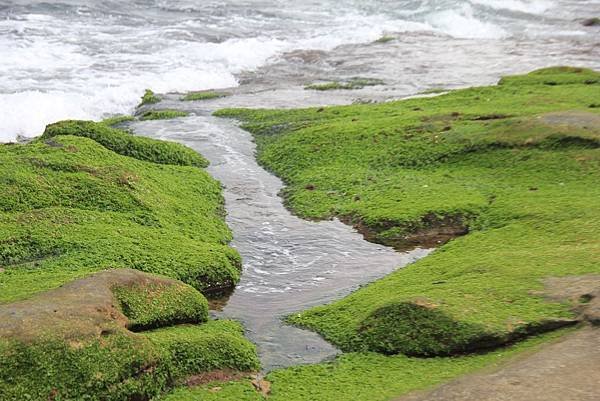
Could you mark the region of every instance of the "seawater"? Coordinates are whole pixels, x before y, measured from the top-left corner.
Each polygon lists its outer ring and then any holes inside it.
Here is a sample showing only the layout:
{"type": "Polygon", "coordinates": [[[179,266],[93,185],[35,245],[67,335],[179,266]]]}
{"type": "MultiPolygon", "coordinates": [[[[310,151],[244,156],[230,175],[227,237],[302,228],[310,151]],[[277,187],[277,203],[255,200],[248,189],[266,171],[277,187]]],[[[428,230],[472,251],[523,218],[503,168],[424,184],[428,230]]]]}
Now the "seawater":
{"type": "Polygon", "coordinates": [[[40,134],[46,124],[67,118],[97,119],[114,114],[131,112],[145,88],[166,92],[235,87],[248,81],[239,77],[278,65],[277,84],[288,82],[287,76],[303,71],[302,80],[309,82],[338,71],[379,76],[388,83],[403,86],[405,94],[410,94],[415,70],[431,74],[430,83],[446,80],[448,84],[486,82],[490,72],[524,71],[525,67],[564,63],[599,67],[598,29],[582,27],[578,20],[600,14],[600,1],[548,0],[399,0],[365,0],[307,1],[260,0],[190,1],[183,0],[103,1],[0,1],[0,142],[12,141],[18,136],[32,137],[40,134]],[[354,69],[350,68],[360,57],[351,49],[339,53],[340,47],[369,44],[386,34],[395,34],[400,40],[385,51],[372,52],[354,69]],[[311,50],[332,54],[335,62],[299,66],[282,62],[290,52],[311,50]],[[428,68],[438,52],[445,64],[433,71],[428,68]],[[454,50],[449,56],[445,48],[454,50]],[[525,52],[517,58],[515,52],[525,52]]]}

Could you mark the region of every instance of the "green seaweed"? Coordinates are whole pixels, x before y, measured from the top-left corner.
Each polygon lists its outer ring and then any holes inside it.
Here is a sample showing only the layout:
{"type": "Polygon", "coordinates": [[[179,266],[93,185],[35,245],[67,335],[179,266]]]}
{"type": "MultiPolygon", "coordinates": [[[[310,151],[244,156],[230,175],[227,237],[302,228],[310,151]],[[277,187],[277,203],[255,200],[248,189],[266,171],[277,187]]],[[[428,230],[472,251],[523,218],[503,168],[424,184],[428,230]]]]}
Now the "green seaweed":
{"type": "Polygon", "coordinates": [[[205,165],[203,158],[182,145],[137,137],[92,122],[67,122],[49,126],[43,138],[27,145],[0,145],[0,182],[3,188],[0,198],[0,303],[21,299],[99,270],[110,268],[129,268],[156,273],[179,279],[202,291],[208,292],[232,287],[239,279],[241,262],[238,254],[226,244],[232,237],[224,221],[224,209],[220,185],[204,171],[189,165],[205,165]],[[133,156],[122,156],[109,149],[133,156]],[[154,160],[170,164],[159,164],[147,161],[154,160]]]}
{"type": "Polygon", "coordinates": [[[205,297],[191,286],[183,285],[178,286],[168,285],[135,285],[133,286],[124,286],[113,288],[114,293],[124,314],[129,318],[129,329],[136,331],[185,323],[202,323],[208,321],[208,303],[205,297]]]}
{"type": "Polygon", "coordinates": [[[207,100],[225,97],[230,95],[228,93],[215,91],[204,91],[190,92],[181,98],[182,101],[194,101],[207,100]]]}
{"type": "Polygon", "coordinates": [[[396,37],[389,35],[384,35],[374,41],[374,43],[381,44],[383,44],[391,42],[397,39],[396,38],[396,37]]]}
{"type": "Polygon", "coordinates": [[[134,121],[135,119],[133,116],[129,115],[115,115],[117,116],[110,117],[105,119],[100,122],[110,127],[113,127],[121,124],[127,122],[134,121]]]}
{"type": "Polygon", "coordinates": [[[141,99],[141,102],[138,107],[145,105],[154,104],[159,103],[162,99],[151,90],[150,89],[146,89],[144,94],[141,99]]]}
{"type": "Polygon", "coordinates": [[[346,351],[372,351],[429,355],[443,355],[477,350],[567,324],[574,316],[568,304],[544,299],[540,294],[543,278],[599,272],[600,248],[595,234],[600,228],[600,148],[600,135],[597,110],[587,106],[599,102],[600,73],[581,68],[559,67],[501,79],[500,85],[459,90],[431,98],[419,98],[381,104],[287,110],[221,110],[216,115],[240,118],[256,139],[259,162],[284,180],[287,186],[282,193],[286,203],[299,216],[312,219],[327,219],[337,216],[358,227],[369,240],[401,247],[424,243],[439,230],[470,234],[451,241],[429,256],[330,305],[316,307],[288,317],[292,323],[315,330],[346,351]]]}
{"type": "Polygon", "coordinates": [[[217,320],[201,326],[180,326],[152,331],[143,333],[148,339],[157,346],[168,351],[172,355],[173,373],[176,377],[185,377],[195,373],[223,369],[232,369],[240,371],[257,371],[260,366],[255,347],[244,338],[241,324],[227,320],[217,320]]]}
{"type": "Polygon", "coordinates": [[[2,359],[0,366],[0,398],[4,401],[41,400],[138,400],[148,400],[169,389],[190,375],[217,369],[258,370],[258,361],[254,346],[244,339],[240,325],[231,321],[214,321],[202,325],[170,327],[133,336],[122,333],[108,334],[94,341],[71,342],[50,338],[31,344],[27,344],[14,340],[0,339],[0,355],[2,359]]]}
{"type": "Polygon", "coordinates": [[[318,83],[312,84],[305,86],[305,89],[310,90],[326,91],[329,90],[352,90],[361,89],[368,86],[372,86],[383,85],[385,82],[379,79],[355,77],[348,80],[342,81],[336,81],[325,83],[318,83]]]}
{"type": "MultiPolygon", "coordinates": [[[[239,279],[241,262],[238,253],[228,246],[231,234],[224,221],[224,210],[220,184],[198,167],[206,165],[205,159],[182,145],[139,137],[111,128],[107,124],[81,121],[66,121],[50,125],[42,137],[28,144],[0,146],[0,278],[0,301],[7,310],[15,306],[7,303],[23,300],[34,305],[34,296],[59,297],[56,292],[42,293],[98,271],[120,268],[130,268],[179,279],[190,285],[163,279],[144,279],[136,283],[111,287],[114,299],[91,309],[82,302],[81,309],[73,316],[57,307],[52,328],[41,323],[15,329],[27,331],[28,336],[0,337],[0,399],[8,401],[35,400],[148,400],[185,380],[188,376],[214,369],[257,370],[259,366],[254,346],[244,339],[241,325],[228,321],[208,322],[207,301],[201,293],[231,288],[239,279]],[[161,327],[157,330],[133,333],[125,328],[138,331],[161,327]],[[113,319],[105,323],[97,314],[113,319]]],[[[98,287],[98,294],[85,293],[80,296],[96,298],[103,292],[98,287]]],[[[84,288],[75,282],[70,291],[84,288]]],[[[3,327],[10,333],[9,321],[3,327]]]]}
{"type": "Polygon", "coordinates": [[[107,148],[121,155],[128,156],[138,159],[155,163],[202,167],[206,167],[208,163],[206,159],[193,150],[175,142],[162,141],[133,135],[127,132],[110,127],[105,124],[89,121],[67,120],[48,125],[39,140],[47,140],[59,135],[72,135],[90,138],[107,148]]]}
{"type": "Polygon", "coordinates": [[[354,353],[344,354],[332,362],[294,367],[273,371],[266,376],[266,380],[271,381],[271,391],[267,398],[257,391],[248,379],[226,383],[210,383],[194,388],[179,388],[159,399],[163,401],[262,401],[266,400],[273,401],[387,401],[413,391],[423,390],[485,367],[492,368],[506,362],[520,353],[537,349],[539,345],[565,335],[564,330],[532,338],[513,346],[484,354],[449,358],[413,358],[402,355],[389,356],[373,353],[354,353]]]}
{"type": "Polygon", "coordinates": [[[168,109],[162,109],[160,110],[150,110],[145,112],[140,115],[140,120],[144,121],[151,120],[162,120],[188,116],[190,114],[187,112],[178,110],[168,109]]]}

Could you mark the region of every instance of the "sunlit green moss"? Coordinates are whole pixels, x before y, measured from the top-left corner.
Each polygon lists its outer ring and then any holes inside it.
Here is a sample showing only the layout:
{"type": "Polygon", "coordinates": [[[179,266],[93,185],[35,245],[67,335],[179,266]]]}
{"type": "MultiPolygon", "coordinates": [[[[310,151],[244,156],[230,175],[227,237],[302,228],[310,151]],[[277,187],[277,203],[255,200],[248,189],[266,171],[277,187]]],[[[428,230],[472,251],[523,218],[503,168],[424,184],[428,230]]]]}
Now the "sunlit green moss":
{"type": "Polygon", "coordinates": [[[600,272],[600,245],[596,239],[600,225],[600,128],[597,109],[589,106],[600,102],[600,74],[588,69],[560,67],[502,79],[501,85],[454,91],[442,96],[379,104],[295,110],[223,110],[217,115],[239,117],[256,138],[259,161],[288,184],[283,193],[287,204],[297,215],[318,220],[339,216],[370,231],[370,240],[397,245],[403,241],[421,237],[449,221],[468,227],[470,234],[450,242],[428,257],[362,289],[340,301],[291,316],[289,321],[315,330],[346,351],[366,350],[427,355],[449,354],[493,346],[538,331],[551,329],[573,316],[568,305],[531,294],[542,289],[542,278],[600,272]]]}
{"type": "MultiPolygon", "coordinates": [[[[224,211],[220,185],[199,167],[207,165],[205,159],[182,145],[139,137],[111,128],[107,124],[82,121],[66,121],[49,126],[43,136],[27,145],[0,145],[0,302],[6,303],[24,299],[103,269],[131,268],[179,279],[190,285],[162,279],[155,282],[145,279],[136,284],[111,287],[115,300],[99,307],[115,320],[92,336],[78,332],[80,325],[94,325],[96,320],[74,315],[72,320],[61,320],[60,329],[33,324],[34,333],[26,338],[0,338],[0,399],[4,401],[41,400],[147,400],[179,383],[188,376],[214,369],[256,370],[259,366],[254,346],[244,339],[241,325],[230,321],[208,322],[207,300],[196,289],[206,292],[232,287],[239,279],[241,262],[238,253],[228,246],[231,235],[224,221],[224,211]],[[158,330],[136,334],[126,330],[125,325],[137,331],[163,327],[158,330]],[[113,307],[123,311],[125,316],[110,311],[113,307]]],[[[81,293],[82,299],[93,294],[81,293]]]]}
{"type": "MultiPolygon", "coordinates": [[[[40,139],[45,140],[60,135],[70,135],[90,138],[107,148],[121,155],[128,156],[141,160],[162,164],[187,165],[201,167],[205,167],[209,164],[201,155],[189,148],[174,142],[162,141],[144,137],[136,136],[124,131],[112,128],[105,124],[89,121],[67,120],[48,125],[40,139]]],[[[44,143],[52,145],[52,141],[44,143]]]]}
{"type": "Polygon", "coordinates": [[[138,107],[140,106],[159,103],[162,99],[151,90],[150,89],[146,89],[144,95],[142,96],[140,105],[138,107]]]}
{"type": "Polygon", "coordinates": [[[224,97],[229,96],[229,94],[224,92],[212,91],[200,91],[196,92],[190,92],[185,95],[181,100],[186,101],[194,101],[207,100],[224,97]]]}
{"type": "Polygon", "coordinates": [[[150,399],[169,389],[190,375],[217,369],[232,369],[251,372],[259,367],[254,346],[244,339],[240,325],[230,321],[214,321],[202,325],[170,327],[133,336],[121,332],[106,335],[100,339],[92,341],[71,342],[49,338],[32,344],[27,344],[14,340],[0,339],[0,398],[4,401],[40,400],[88,400],[92,401],[150,399]]]}
{"type": "Polygon", "coordinates": [[[154,344],[172,355],[173,373],[176,377],[185,377],[194,373],[226,368],[242,371],[257,371],[260,366],[255,347],[244,338],[241,324],[232,321],[221,320],[198,326],[180,326],[155,330],[143,334],[154,344]]]}
{"type": "Polygon", "coordinates": [[[185,323],[202,323],[208,320],[208,304],[206,298],[192,287],[184,285],[177,286],[169,285],[147,284],[143,285],[121,286],[113,289],[120,307],[129,320],[129,328],[136,331],[144,329],[168,326],[185,323]]]}
{"type": "Polygon", "coordinates": [[[170,119],[188,116],[186,115],[190,114],[184,111],[168,109],[161,110],[150,110],[145,112],[140,116],[140,120],[144,121],[149,120],[159,120],[170,119]]]}
{"type": "Polygon", "coordinates": [[[266,400],[275,401],[387,401],[409,392],[428,388],[481,368],[495,366],[524,351],[534,349],[542,343],[556,338],[564,333],[560,332],[530,339],[512,347],[500,349],[486,354],[451,358],[410,358],[402,355],[388,356],[372,353],[355,353],[345,354],[332,362],[313,365],[301,366],[271,372],[265,379],[272,383],[271,392],[268,397],[263,397],[247,379],[230,383],[210,383],[194,389],[180,388],[159,400],[166,401],[262,401],[266,400]]]}

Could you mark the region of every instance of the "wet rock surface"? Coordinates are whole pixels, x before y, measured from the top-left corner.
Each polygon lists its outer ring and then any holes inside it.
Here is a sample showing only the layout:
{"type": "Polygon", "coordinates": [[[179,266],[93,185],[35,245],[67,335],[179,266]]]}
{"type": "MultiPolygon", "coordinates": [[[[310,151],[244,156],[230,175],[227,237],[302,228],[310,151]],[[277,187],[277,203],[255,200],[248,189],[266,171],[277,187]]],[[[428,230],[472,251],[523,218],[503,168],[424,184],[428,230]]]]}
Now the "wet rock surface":
{"type": "Polygon", "coordinates": [[[484,372],[467,376],[438,388],[430,392],[415,394],[400,398],[395,401],[562,401],[594,401],[598,399],[598,384],[600,380],[600,329],[588,327],[571,334],[533,354],[526,354],[494,372],[484,372]]]}
{"type": "Polygon", "coordinates": [[[541,122],[548,125],[561,126],[565,126],[571,128],[581,128],[596,131],[600,130],[600,115],[588,112],[574,111],[569,112],[563,112],[549,113],[540,117],[541,122]]]}
{"type": "Polygon", "coordinates": [[[163,286],[182,285],[178,281],[151,275],[130,269],[120,269],[104,271],[69,283],[59,288],[45,292],[23,301],[0,305],[0,337],[18,339],[26,342],[33,341],[42,336],[49,336],[70,339],[94,338],[120,331],[124,332],[129,320],[121,310],[113,291],[115,287],[159,285],[163,286]]]}

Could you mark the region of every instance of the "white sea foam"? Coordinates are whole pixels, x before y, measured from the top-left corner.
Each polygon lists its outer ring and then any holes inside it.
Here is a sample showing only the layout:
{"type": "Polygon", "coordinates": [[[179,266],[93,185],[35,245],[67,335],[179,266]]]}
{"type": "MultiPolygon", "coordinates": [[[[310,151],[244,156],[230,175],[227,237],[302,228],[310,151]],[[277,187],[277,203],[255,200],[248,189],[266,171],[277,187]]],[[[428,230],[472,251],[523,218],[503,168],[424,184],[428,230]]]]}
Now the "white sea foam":
{"type": "MultiPolygon", "coordinates": [[[[459,38],[504,39],[513,33],[493,14],[503,12],[544,13],[558,1],[542,0],[435,0],[420,2],[400,1],[397,10],[389,8],[389,2],[340,0],[340,4],[326,3],[310,7],[304,3],[283,8],[281,0],[267,0],[264,10],[233,0],[212,4],[184,1],[160,2],[159,8],[150,9],[126,2],[120,10],[107,10],[102,2],[73,0],[50,9],[44,2],[16,2],[28,5],[37,4],[36,11],[0,11],[0,141],[13,140],[17,135],[28,136],[40,135],[46,124],[65,118],[99,119],[109,114],[132,112],[145,88],[161,92],[196,90],[237,86],[236,73],[256,69],[285,52],[300,49],[330,50],[342,44],[371,42],[387,32],[430,31],[459,38]]],[[[0,5],[9,10],[15,3],[0,0],[0,5]]]]}
{"type": "Polygon", "coordinates": [[[431,26],[444,33],[457,38],[499,39],[507,36],[508,34],[505,30],[493,23],[481,20],[475,17],[472,7],[468,4],[463,4],[462,7],[457,7],[451,10],[445,10],[438,12],[432,13],[427,19],[431,26]]]}
{"type": "Polygon", "coordinates": [[[549,10],[555,6],[555,2],[548,0],[471,0],[473,4],[478,4],[490,7],[499,10],[506,10],[526,13],[535,14],[539,14],[549,10]]]}
{"type": "Polygon", "coordinates": [[[163,49],[152,54],[126,54],[89,57],[79,53],[75,46],[38,41],[23,49],[7,46],[0,47],[0,52],[5,55],[7,62],[0,65],[0,85],[7,93],[0,94],[0,141],[13,140],[17,135],[28,136],[39,135],[48,123],[67,118],[97,119],[108,114],[128,112],[139,102],[139,97],[145,88],[151,88],[158,92],[183,91],[194,89],[223,88],[238,85],[233,74],[243,70],[256,68],[280,50],[285,48],[285,44],[276,40],[253,38],[249,39],[233,39],[223,43],[195,43],[189,42],[163,49]]]}

